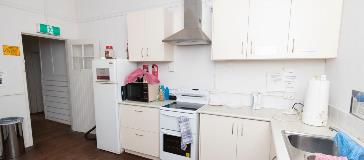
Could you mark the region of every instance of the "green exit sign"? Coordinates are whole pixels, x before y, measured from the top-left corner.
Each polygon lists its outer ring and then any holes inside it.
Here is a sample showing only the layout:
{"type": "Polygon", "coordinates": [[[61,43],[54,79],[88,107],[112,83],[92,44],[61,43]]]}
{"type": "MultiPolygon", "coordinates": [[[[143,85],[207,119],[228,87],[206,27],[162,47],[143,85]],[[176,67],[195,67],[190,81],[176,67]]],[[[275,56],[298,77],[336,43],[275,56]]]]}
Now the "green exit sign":
{"type": "Polygon", "coordinates": [[[52,35],[56,36],[60,36],[60,27],[48,25],[49,24],[45,24],[39,23],[41,24],[38,24],[37,28],[37,32],[39,33],[52,35]]]}

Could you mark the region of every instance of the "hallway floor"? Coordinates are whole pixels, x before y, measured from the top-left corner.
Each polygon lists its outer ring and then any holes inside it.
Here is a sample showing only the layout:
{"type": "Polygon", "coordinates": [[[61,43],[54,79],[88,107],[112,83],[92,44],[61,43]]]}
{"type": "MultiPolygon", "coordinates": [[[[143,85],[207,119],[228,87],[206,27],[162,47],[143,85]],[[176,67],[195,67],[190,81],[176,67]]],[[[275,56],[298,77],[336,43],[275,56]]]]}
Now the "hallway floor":
{"type": "Polygon", "coordinates": [[[36,114],[31,116],[32,120],[33,135],[34,141],[34,146],[20,159],[29,160],[147,160],[147,159],[125,153],[118,155],[96,149],[96,141],[88,140],[85,139],[83,133],[72,132],[70,126],[43,119],[44,115],[42,114],[36,114]]]}

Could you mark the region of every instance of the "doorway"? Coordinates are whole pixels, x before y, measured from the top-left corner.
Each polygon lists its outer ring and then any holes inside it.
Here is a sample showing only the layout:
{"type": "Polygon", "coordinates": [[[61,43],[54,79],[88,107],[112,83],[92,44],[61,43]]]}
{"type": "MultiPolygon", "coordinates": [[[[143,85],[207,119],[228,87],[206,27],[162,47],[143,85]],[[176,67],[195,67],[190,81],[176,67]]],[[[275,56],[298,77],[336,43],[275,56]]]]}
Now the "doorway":
{"type": "Polygon", "coordinates": [[[30,112],[32,116],[39,120],[39,118],[56,122],[68,125],[71,125],[71,110],[69,88],[69,80],[67,68],[66,42],[63,40],[58,40],[28,35],[22,35],[22,39],[26,73],[29,107],[30,112]]]}

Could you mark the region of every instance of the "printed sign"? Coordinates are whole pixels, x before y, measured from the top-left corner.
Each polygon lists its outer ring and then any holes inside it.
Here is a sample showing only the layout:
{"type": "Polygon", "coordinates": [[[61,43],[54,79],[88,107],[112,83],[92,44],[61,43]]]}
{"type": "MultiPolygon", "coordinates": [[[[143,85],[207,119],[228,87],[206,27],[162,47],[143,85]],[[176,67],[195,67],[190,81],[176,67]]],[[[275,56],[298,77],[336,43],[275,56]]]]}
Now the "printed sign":
{"type": "Polygon", "coordinates": [[[3,50],[3,55],[10,56],[20,56],[20,50],[18,46],[12,46],[4,45],[2,46],[3,50]]]}
{"type": "Polygon", "coordinates": [[[60,27],[48,25],[49,24],[45,24],[39,23],[41,24],[38,24],[37,28],[37,32],[39,33],[52,35],[56,36],[60,36],[60,27]]]}

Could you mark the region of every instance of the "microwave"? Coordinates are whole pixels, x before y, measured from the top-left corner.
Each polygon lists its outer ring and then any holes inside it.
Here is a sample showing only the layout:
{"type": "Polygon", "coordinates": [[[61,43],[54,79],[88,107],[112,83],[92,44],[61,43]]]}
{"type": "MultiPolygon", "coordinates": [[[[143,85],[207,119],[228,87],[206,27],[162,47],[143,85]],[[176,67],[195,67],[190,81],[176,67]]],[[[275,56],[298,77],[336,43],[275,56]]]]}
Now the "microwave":
{"type": "Polygon", "coordinates": [[[136,83],[130,83],[125,86],[122,87],[122,99],[125,100],[137,101],[144,102],[150,102],[154,101],[158,99],[159,91],[159,84],[153,84],[134,82],[136,83]]]}

